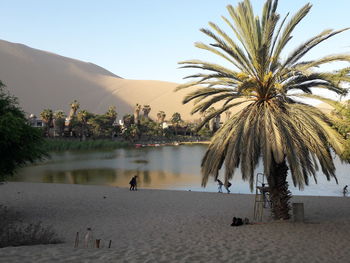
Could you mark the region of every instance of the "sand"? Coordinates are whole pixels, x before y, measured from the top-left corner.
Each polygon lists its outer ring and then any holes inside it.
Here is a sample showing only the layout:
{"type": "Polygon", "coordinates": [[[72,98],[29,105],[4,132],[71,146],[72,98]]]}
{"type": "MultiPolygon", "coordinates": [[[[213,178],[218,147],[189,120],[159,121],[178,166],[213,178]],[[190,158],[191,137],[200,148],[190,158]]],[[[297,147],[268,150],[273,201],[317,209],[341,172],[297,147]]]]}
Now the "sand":
{"type": "Polygon", "coordinates": [[[21,213],[25,221],[30,222],[42,221],[44,225],[52,225],[66,243],[56,245],[48,245],[0,248],[0,262],[299,262],[349,262],[350,258],[349,244],[350,240],[350,197],[294,197],[293,202],[304,202],[306,223],[300,223],[271,221],[266,210],[264,223],[233,227],[229,226],[233,216],[252,218],[254,195],[223,194],[213,193],[140,189],[136,192],[131,192],[126,188],[99,186],[21,183],[9,183],[0,186],[0,202],[21,213]],[[87,227],[91,227],[95,238],[104,240],[104,248],[97,249],[73,248],[76,231],[84,234],[87,227]],[[112,239],[112,246],[109,250],[105,245],[112,239]]]}

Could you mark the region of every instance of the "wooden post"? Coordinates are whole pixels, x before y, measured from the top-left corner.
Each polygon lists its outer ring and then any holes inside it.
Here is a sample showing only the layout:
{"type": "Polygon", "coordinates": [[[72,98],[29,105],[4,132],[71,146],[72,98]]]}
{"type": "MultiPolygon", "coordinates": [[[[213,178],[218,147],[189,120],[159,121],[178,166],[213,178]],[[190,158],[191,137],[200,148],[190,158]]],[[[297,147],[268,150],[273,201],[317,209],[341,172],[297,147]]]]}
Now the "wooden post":
{"type": "Polygon", "coordinates": [[[100,243],[101,239],[96,239],[95,242],[95,248],[100,248],[100,243]]]}
{"type": "Polygon", "coordinates": [[[111,241],[110,239],[108,248],[111,248],[112,239],[111,241]]]}
{"type": "Polygon", "coordinates": [[[78,248],[79,244],[79,232],[77,232],[76,235],[74,246],[74,248],[78,248]]]}

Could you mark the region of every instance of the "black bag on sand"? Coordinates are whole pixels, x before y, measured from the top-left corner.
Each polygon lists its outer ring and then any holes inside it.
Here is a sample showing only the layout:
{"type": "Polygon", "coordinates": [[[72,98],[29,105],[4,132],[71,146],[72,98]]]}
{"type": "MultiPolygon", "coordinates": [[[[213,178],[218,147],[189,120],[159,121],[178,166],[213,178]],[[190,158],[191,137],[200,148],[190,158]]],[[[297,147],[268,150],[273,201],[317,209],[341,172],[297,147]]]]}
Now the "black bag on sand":
{"type": "Polygon", "coordinates": [[[243,221],[242,218],[239,218],[233,217],[233,220],[231,226],[239,226],[243,225],[243,221]]]}

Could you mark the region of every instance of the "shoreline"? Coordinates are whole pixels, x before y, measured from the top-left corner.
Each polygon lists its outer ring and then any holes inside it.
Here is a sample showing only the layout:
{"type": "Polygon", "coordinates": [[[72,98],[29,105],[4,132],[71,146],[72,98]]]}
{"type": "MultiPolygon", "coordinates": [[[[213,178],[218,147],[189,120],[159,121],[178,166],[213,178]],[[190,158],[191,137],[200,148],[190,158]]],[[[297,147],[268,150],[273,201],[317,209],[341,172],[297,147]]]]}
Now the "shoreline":
{"type": "Polygon", "coordinates": [[[35,183],[14,183],[10,182],[0,186],[0,203],[22,214],[24,222],[42,221],[43,225],[52,225],[59,235],[63,237],[66,243],[59,245],[45,245],[21,247],[9,247],[0,249],[1,260],[5,262],[19,262],[25,258],[29,262],[114,262],[118,260],[137,262],[157,262],[161,261],[190,262],[255,262],[313,262],[318,260],[324,262],[346,262],[350,255],[348,247],[350,232],[350,198],[311,196],[294,196],[292,201],[304,203],[306,223],[280,222],[271,221],[267,212],[263,215],[265,224],[248,225],[232,228],[230,224],[233,216],[252,219],[254,200],[254,194],[223,194],[208,192],[142,189],[133,192],[121,187],[35,183]],[[94,236],[106,242],[112,240],[112,248],[93,249],[73,248],[75,234],[78,230],[82,235],[88,226],[94,230],[94,236]]]}
{"type": "MultiPolygon", "coordinates": [[[[95,187],[93,186],[100,187],[107,187],[125,189],[129,190],[129,186],[125,185],[122,186],[105,184],[96,184],[62,183],[55,182],[53,183],[42,182],[28,181],[13,181],[9,180],[11,181],[6,181],[2,183],[2,185],[9,183],[21,183],[32,184],[65,185],[88,186],[95,187]]],[[[168,191],[185,192],[208,193],[214,194],[218,193],[215,184],[215,190],[198,190],[200,187],[192,189],[187,188],[160,188],[144,186],[138,186],[138,189],[142,191],[143,190],[168,191]]],[[[328,195],[306,194],[292,194],[293,197],[329,197],[344,198],[344,197],[340,190],[338,195],[328,195]]],[[[236,192],[231,190],[230,195],[242,195],[255,196],[255,192],[248,193],[244,192],[236,192]]],[[[350,194],[346,194],[345,198],[350,198],[350,194]]],[[[222,192],[223,195],[229,195],[225,192],[222,192]]],[[[1,183],[0,186],[1,187],[1,183]]]]}
{"type": "Polygon", "coordinates": [[[79,138],[45,138],[43,146],[49,153],[54,153],[68,151],[74,151],[99,150],[103,150],[125,148],[153,147],[166,146],[171,146],[203,144],[207,145],[211,142],[208,140],[200,140],[196,139],[197,137],[191,138],[179,138],[154,140],[138,141],[131,142],[131,141],[116,139],[90,139],[83,141],[79,138]]]}

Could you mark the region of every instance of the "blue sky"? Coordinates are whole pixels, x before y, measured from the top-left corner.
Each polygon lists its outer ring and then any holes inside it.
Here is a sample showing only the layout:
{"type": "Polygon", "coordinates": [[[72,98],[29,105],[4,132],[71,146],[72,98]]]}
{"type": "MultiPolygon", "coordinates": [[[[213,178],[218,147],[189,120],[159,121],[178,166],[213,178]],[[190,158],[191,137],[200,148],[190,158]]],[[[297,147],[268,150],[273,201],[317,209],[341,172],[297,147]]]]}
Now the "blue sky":
{"type": "MultiPolygon", "coordinates": [[[[227,16],[226,5],[231,4],[235,6],[238,1],[206,0],[176,0],[171,1],[159,0],[109,0],[101,0],[97,1],[87,0],[2,0],[1,5],[1,23],[0,38],[12,42],[22,43],[31,47],[90,62],[97,64],[124,78],[133,79],[148,79],[178,82],[184,82],[182,78],[192,72],[178,68],[177,62],[194,58],[211,61],[216,59],[204,51],[199,50],[193,46],[193,42],[200,41],[207,43],[211,42],[198,30],[202,27],[207,27],[208,21],[212,21],[226,29],[220,15],[227,16]]],[[[314,35],[328,28],[338,29],[350,26],[350,1],[346,0],[327,1],[323,0],[312,0],[313,8],[307,17],[301,22],[294,35],[294,39],[290,44],[286,52],[291,52],[293,47],[314,35]]],[[[315,48],[309,57],[315,58],[328,54],[350,52],[350,30],[315,48]]],[[[283,15],[289,11],[293,13],[308,2],[303,0],[279,0],[279,13],[283,15]]],[[[252,0],[255,11],[259,16],[263,0],[252,0]]]]}

